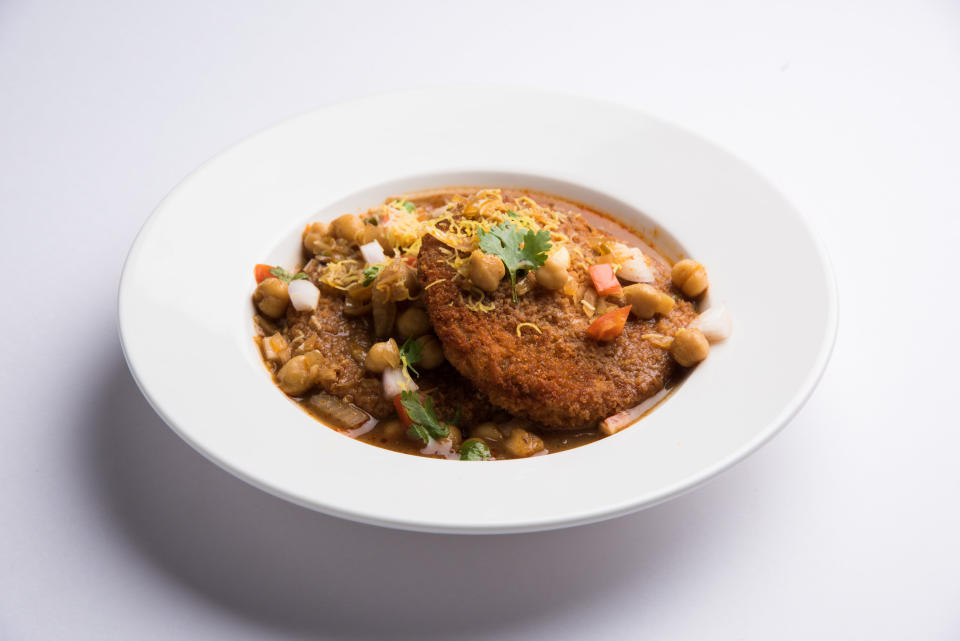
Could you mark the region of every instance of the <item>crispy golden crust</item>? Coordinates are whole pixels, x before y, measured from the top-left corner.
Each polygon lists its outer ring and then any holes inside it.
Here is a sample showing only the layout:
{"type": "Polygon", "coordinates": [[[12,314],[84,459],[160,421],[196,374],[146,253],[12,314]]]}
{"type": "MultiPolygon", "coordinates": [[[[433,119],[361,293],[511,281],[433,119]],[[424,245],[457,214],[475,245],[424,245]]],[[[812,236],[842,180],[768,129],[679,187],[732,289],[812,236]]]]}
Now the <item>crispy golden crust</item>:
{"type": "MultiPolygon", "coordinates": [[[[692,321],[696,315],[691,303],[681,300],[668,317],[644,321],[630,317],[622,335],[610,343],[598,343],[585,336],[589,321],[578,302],[566,295],[537,287],[513,304],[507,278],[491,296],[496,308],[486,313],[470,310],[463,302],[458,274],[448,262],[451,250],[432,236],[426,236],[419,255],[419,276],[424,285],[446,278],[425,290],[423,299],[447,359],[494,404],[514,414],[555,429],[576,429],[596,426],[603,418],[636,405],[661,390],[676,366],[667,352],[640,338],[643,333],[670,333],[692,321]],[[525,326],[518,338],[517,327],[520,323],[534,323],[543,334],[525,326]]],[[[574,215],[564,230],[585,254],[591,254],[585,236],[599,233],[574,215]]],[[[668,267],[659,263],[654,267],[658,287],[674,295],[668,267]]]]}

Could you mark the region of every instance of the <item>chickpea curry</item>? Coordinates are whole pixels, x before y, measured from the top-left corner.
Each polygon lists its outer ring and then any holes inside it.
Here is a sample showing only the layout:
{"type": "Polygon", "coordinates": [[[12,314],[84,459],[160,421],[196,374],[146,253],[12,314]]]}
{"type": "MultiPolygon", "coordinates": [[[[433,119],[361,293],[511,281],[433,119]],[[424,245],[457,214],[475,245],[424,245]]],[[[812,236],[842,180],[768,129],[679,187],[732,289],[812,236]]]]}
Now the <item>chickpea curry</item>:
{"type": "Polygon", "coordinates": [[[709,285],[704,265],[687,258],[672,265],[641,237],[592,210],[549,194],[516,190],[450,188],[395,198],[361,215],[345,214],[329,222],[311,222],[303,232],[304,263],[298,271],[264,264],[254,267],[255,340],[278,387],[317,419],[348,436],[386,449],[423,456],[474,461],[530,457],[564,450],[611,436],[644,416],[730,332],[730,320],[722,306],[698,311],[709,285]]]}

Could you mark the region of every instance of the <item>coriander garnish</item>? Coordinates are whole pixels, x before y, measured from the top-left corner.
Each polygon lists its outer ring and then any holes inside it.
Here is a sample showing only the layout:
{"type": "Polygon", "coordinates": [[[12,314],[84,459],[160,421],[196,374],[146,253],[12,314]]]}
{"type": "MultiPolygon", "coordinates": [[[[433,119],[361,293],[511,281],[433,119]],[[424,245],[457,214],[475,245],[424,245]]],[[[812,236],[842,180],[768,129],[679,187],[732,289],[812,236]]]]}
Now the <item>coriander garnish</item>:
{"type": "Polygon", "coordinates": [[[401,392],[401,402],[412,423],[408,433],[418,437],[428,444],[432,440],[439,439],[449,435],[449,428],[442,424],[437,417],[432,399],[428,396],[406,390],[401,392]]]}
{"type": "Polygon", "coordinates": [[[469,439],[462,444],[460,451],[460,460],[465,461],[481,461],[493,459],[492,453],[486,443],[479,439],[469,439]]]}
{"type": "Polygon", "coordinates": [[[402,367],[415,375],[419,376],[419,374],[413,366],[422,359],[422,345],[412,337],[409,337],[399,349],[402,367]]]}
{"type": "Polygon", "coordinates": [[[363,270],[364,281],[362,282],[362,286],[365,287],[369,286],[376,278],[383,266],[382,264],[376,264],[368,267],[363,270]]]}
{"type": "Polygon", "coordinates": [[[280,266],[276,266],[269,270],[270,274],[284,282],[288,283],[294,280],[308,279],[307,273],[299,272],[295,274],[292,274],[280,266]]]}
{"type": "Polygon", "coordinates": [[[500,257],[510,277],[514,303],[518,302],[516,287],[518,272],[537,269],[545,263],[548,251],[551,247],[550,234],[544,230],[536,231],[518,227],[510,221],[493,226],[489,232],[479,231],[479,248],[486,253],[500,257]]]}

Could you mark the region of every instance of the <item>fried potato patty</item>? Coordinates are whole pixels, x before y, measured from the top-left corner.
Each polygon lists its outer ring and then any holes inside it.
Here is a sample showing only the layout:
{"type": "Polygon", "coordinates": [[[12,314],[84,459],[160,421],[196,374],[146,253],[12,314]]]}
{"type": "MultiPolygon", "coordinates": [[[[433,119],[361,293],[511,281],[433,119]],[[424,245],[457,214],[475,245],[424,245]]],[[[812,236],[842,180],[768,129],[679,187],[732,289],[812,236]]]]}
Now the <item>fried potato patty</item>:
{"type": "MultiPolygon", "coordinates": [[[[419,256],[419,278],[427,287],[422,298],[448,361],[496,406],[552,429],[577,429],[596,426],[604,417],[634,406],[661,390],[676,368],[669,353],[640,337],[647,333],[672,334],[676,328],[685,326],[697,316],[691,303],[680,299],[670,315],[642,321],[631,315],[621,335],[607,344],[589,339],[585,332],[591,321],[577,300],[560,292],[535,287],[513,304],[509,279],[504,279],[487,300],[496,306],[488,312],[469,307],[470,295],[460,286],[467,285],[450,262],[455,251],[430,235],[424,237],[419,256]]],[[[604,233],[588,225],[581,217],[572,214],[562,229],[587,257],[596,255],[594,239],[604,233]]],[[[675,296],[668,266],[655,261],[653,268],[659,288],[675,296]]],[[[587,285],[587,275],[580,270],[570,271],[582,290],[587,285]]]]}

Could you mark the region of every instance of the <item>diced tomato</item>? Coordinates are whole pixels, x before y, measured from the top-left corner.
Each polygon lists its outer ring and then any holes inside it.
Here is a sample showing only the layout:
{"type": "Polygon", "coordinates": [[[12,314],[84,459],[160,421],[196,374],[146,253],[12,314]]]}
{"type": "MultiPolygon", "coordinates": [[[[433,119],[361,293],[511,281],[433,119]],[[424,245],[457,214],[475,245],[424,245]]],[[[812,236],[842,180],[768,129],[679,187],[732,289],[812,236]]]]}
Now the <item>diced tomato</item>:
{"type": "Polygon", "coordinates": [[[593,321],[586,330],[589,337],[599,341],[611,341],[621,334],[629,314],[631,306],[627,305],[604,314],[593,321]]]}
{"type": "Polygon", "coordinates": [[[589,266],[589,272],[597,293],[601,296],[620,293],[623,289],[615,275],[612,264],[606,263],[599,263],[589,266]]]}
{"type": "Polygon", "coordinates": [[[271,277],[270,270],[273,269],[273,266],[264,264],[257,264],[255,267],[254,273],[256,281],[258,284],[267,278],[271,277]]]}
{"type": "Polygon", "coordinates": [[[393,402],[400,420],[406,428],[410,428],[412,424],[412,421],[407,413],[406,409],[403,405],[401,395],[399,394],[393,398],[393,402]]]}
{"type": "Polygon", "coordinates": [[[412,267],[416,267],[417,265],[417,257],[415,256],[409,255],[404,257],[404,261],[409,265],[412,267]]]}

